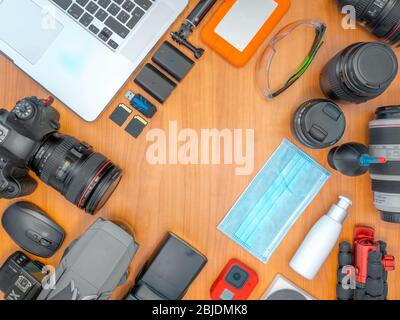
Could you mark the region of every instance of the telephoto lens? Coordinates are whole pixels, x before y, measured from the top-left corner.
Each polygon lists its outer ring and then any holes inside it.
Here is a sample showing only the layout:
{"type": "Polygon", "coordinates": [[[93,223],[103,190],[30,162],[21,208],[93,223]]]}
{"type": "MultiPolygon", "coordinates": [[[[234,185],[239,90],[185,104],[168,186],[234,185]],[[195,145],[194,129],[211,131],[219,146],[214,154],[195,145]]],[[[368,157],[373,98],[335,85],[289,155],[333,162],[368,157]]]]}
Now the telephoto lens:
{"type": "Polygon", "coordinates": [[[367,28],[370,32],[390,45],[399,46],[400,44],[400,0],[336,0],[340,9],[350,5],[355,8],[357,21],[363,26],[367,28]]]}
{"type": "Polygon", "coordinates": [[[114,191],[119,183],[122,176],[120,168],[116,166],[102,154],[93,151],[92,147],[69,136],[63,135],[58,132],[47,137],[30,162],[29,166],[43,182],[53,187],[79,208],[84,209],[87,213],[94,214],[103,207],[114,191]]]}
{"type": "Polygon", "coordinates": [[[370,171],[372,182],[372,189],[374,193],[374,204],[377,209],[381,211],[381,219],[387,222],[400,223],[400,130],[400,106],[388,106],[377,109],[375,120],[371,121],[369,125],[370,155],[380,157],[386,158],[387,162],[384,164],[374,164],[370,166],[370,171]]]}
{"type": "Polygon", "coordinates": [[[390,85],[396,77],[398,70],[398,63],[396,55],[390,47],[382,43],[370,42],[363,42],[361,43],[356,43],[346,48],[329,61],[321,73],[320,78],[320,83],[321,89],[325,95],[331,99],[346,102],[360,104],[380,96],[390,85]]]}

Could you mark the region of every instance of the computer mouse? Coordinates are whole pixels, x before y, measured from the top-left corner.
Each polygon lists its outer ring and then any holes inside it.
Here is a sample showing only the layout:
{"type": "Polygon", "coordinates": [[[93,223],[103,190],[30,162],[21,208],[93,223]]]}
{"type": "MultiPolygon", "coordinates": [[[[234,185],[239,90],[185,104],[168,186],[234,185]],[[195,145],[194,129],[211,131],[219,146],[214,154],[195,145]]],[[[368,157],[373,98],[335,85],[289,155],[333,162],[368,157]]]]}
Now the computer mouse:
{"type": "Polygon", "coordinates": [[[64,230],[61,227],[48,217],[46,213],[34,204],[27,202],[17,202],[6,209],[2,218],[2,224],[4,228],[13,241],[23,249],[32,254],[40,257],[47,258],[51,257],[59,248],[64,240],[65,234],[64,230]]]}

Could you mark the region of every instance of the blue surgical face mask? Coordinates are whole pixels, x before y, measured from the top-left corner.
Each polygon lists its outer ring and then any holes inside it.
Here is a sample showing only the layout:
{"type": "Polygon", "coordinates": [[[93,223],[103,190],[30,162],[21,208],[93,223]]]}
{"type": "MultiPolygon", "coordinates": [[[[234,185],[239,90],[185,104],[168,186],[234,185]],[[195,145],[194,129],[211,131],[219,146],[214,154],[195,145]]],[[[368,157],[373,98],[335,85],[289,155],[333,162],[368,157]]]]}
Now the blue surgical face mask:
{"type": "Polygon", "coordinates": [[[263,262],[267,263],[270,257],[295,222],[330,177],[330,173],[289,141],[285,139],[250,184],[217,228],[263,262]]]}

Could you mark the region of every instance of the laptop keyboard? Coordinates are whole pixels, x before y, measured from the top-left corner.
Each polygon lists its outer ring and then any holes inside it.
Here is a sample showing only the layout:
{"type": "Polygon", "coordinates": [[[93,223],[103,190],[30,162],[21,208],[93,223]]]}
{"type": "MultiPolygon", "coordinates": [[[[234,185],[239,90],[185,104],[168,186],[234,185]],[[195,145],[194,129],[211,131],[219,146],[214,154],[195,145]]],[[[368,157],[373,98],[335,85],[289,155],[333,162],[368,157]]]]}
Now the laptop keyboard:
{"type": "Polygon", "coordinates": [[[116,50],[143,17],[146,13],[157,0],[48,0],[54,3],[68,15],[111,49],[116,50]]]}

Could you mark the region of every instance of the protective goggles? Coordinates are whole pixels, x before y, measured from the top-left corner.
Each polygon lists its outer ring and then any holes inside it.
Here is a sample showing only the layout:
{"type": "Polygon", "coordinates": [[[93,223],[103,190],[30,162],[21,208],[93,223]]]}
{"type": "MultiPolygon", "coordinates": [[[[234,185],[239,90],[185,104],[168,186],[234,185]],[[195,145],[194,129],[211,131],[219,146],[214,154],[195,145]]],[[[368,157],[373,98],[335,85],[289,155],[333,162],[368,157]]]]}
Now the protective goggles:
{"type": "Polygon", "coordinates": [[[256,71],[257,83],[263,95],[267,99],[273,99],[285,91],[290,87],[304,74],[311,64],[319,50],[323,44],[323,39],[326,29],[326,25],[320,21],[316,20],[302,20],[293,23],[285,27],[271,40],[258,62],[256,71]],[[312,47],[304,61],[297,69],[295,73],[278,89],[272,89],[271,82],[271,68],[274,57],[277,51],[276,47],[279,42],[296,30],[302,27],[311,27],[315,30],[316,34],[312,47]]]}

